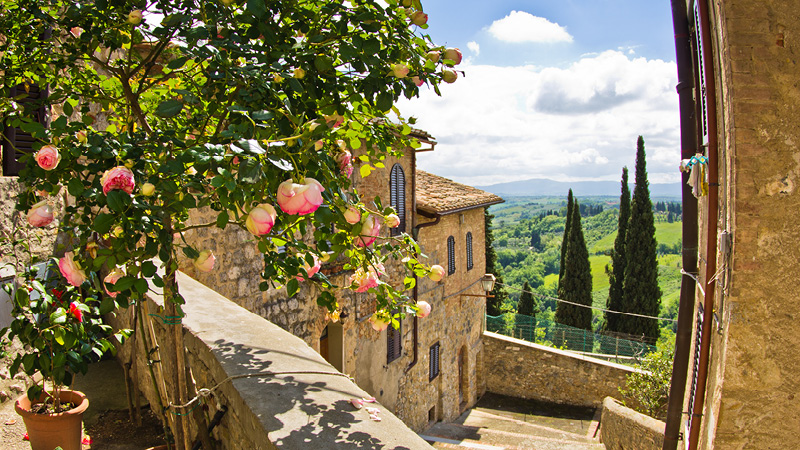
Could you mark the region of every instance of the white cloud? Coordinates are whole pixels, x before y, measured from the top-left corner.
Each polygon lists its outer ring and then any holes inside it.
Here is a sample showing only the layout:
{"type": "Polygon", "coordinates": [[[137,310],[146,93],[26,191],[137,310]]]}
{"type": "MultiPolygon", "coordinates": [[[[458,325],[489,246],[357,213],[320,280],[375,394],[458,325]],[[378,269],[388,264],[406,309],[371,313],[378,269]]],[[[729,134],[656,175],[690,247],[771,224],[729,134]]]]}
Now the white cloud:
{"type": "Polygon", "coordinates": [[[532,178],[549,178],[559,180],[619,180],[622,165],[633,169],[637,136],[643,135],[645,139],[649,175],[652,183],[679,180],[679,122],[674,63],[630,57],[619,51],[607,51],[597,55],[586,56],[566,68],[543,68],[532,66],[507,67],[461,64],[466,76],[451,85],[441,85],[442,97],[437,97],[432,91],[424,92],[419,99],[401,102],[400,108],[404,115],[418,117],[417,127],[427,131],[439,141],[434,152],[420,155],[419,164],[422,169],[474,185],[481,185],[532,178]]]}
{"type": "Polygon", "coordinates": [[[477,57],[480,53],[480,47],[478,43],[474,41],[471,41],[467,43],[467,44],[468,49],[471,50],[477,57]]]}
{"type": "Polygon", "coordinates": [[[573,38],[566,30],[565,28],[544,18],[535,16],[523,11],[512,11],[507,16],[492,23],[488,29],[489,33],[499,40],[513,43],[532,42],[545,43],[572,42],[573,38]]]}

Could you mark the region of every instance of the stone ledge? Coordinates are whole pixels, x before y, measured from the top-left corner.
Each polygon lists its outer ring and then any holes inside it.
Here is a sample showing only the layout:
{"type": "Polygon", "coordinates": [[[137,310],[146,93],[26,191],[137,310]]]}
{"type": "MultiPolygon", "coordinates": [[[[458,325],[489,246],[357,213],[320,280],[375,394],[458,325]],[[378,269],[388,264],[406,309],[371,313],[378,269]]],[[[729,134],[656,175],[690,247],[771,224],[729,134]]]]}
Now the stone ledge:
{"type": "Polygon", "coordinates": [[[601,431],[601,442],[605,445],[607,450],[624,450],[628,449],[647,450],[662,450],[665,430],[665,423],[646,415],[624,406],[612,397],[606,397],[603,402],[603,406],[600,423],[601,431]]]}

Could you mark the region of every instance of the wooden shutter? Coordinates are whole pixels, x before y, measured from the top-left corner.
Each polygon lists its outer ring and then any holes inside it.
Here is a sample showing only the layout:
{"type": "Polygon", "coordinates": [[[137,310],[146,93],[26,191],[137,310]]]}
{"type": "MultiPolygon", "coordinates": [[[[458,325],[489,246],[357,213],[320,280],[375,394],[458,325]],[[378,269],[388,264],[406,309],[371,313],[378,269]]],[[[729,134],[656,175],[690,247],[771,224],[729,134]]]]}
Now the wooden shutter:
{"type": "MultiPolygon", "coordinates": [[[[11,127],[7,121],[4,125],[2,144],[3,176],[16,176],[24,165],[19,162],[19,158],[24,154],[29,154],[33,152],[34,139],[31,134],[20,129],[11,127]]],[[[46,127],[49,125],[49,114],[47,114],[47,107],[41,103],[47,96],[47,91],[34,84],[23,85],[22,84],[9,89],[8,97],[12,98],[25,95],[15,101],[23,107],[34,108],[26,112],[32,115],[34,120],[46,127]]]]}
{"type": "Polygon", "coordinates": [[[468,232],[466,236],[466,248],[467,266],[467,270],[471,270],[473,267],[473,261],[472,238],[472,233],[468,232]]]}
{"type": "Polygon", "coordinates": [[[429,354],[429,358],[430,362],[429,367],[429,381],[431,381],[439,375],[440,371],[440,343],[436,342],[435,344],[430,347],[429,354]]]}
{"type": "Polygon", "coordinates": [[[402,346],[402,322],[400,319],[397,330],[390,325],[387,329],[387,363],[390,363],[401,356],[402,346]]]}
{"type": "Polygon", "coordinates": [[[454,274],[456,270],[455,261],[455,241],[453,236],[449,236],[447,241],[448,257],[448,275],[454,274]]]}
{"type": "Polygon", "coordinates": [[[390,174],[390,205],[396,210],[401,223],[398,227],[390,229],[390,236],[396,236],[401,235],[406,229],[405,191],[405,181],[404,172],[400,164],[396,163],[392,168],[390,174]]]}

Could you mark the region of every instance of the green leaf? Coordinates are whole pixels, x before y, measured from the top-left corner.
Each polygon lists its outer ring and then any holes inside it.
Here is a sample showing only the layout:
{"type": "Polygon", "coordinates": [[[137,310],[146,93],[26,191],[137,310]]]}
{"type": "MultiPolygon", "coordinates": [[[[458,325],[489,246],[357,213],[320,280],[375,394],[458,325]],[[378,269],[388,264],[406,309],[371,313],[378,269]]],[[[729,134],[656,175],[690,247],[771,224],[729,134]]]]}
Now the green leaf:
{"type": "Polygon", "coordinates": [[[318,55],[314,61],[314,66],[320,73],[325,74],[333,70],[333,64],[332,60],[329,56],[325,55],[318,55]]]}
{"type": "Polygon", "coordinates": [[[102,315],[109,313],[114,309],[115,305],[113,298],[109,297],[104,297],[100,304],[99,313],[102,315]]]}
{"type": "Polygon", "coordinates": [[[180,113],[183,107],[183,102],[175,99],[170,99],[172,100],[167,100],[159,104],[155,112],[159,116],[165,118],[173,117],[180,113]]]}
{"type": "Polygon", "coordinates": [[[359,172],[362,178],[366,178],[373,170],[372,166],[365,164],[360,167],[359,172]]]}
{"type": "Polygon", "coordinates": [[[256,158],[243,158],[239,165],[238,179],[240,183],[256,183],[260,178],[262,173],[260,164],[256,158]]]}
{"type": "Polygon", "coordinates": [[[61,328],[56,328],[54,331],[54,338],[55,340],[58,344],[63,346],[65,342],[64,339],[64,330],[61,328]]]}
{"type": "Polygon", "coordinates": [[[75,177],[70,179],[68,183],[67,187],[69,194],[75,197],[79,196],[84,192],[84,188],[83,184],[79,178],[75,177]]]}
{"type": "Polygon", "coordinates": [[[104,213],[100,213],[94,220],[94,230],[101,234],[108,233],[115,221],[115,216],[111,214],[104,213]]]}
{"type": "Polygon", "coordinates": [[[134,283],[134,287],[135,291],[141,294],[145,294],[148,290],[149,286],[146,279],[137,279],[134,283]]]}
{"type": "Polygon", "coordinates": [[[169,62],[167,66],[170,69],[175,70],[180,68],[184,66],[188,60],[188,57],[184,56],[175,59],[169,62]]]}
{"type": "Polygon", "coordinates": [[[224,229],[226,226],[229,220],[229,215],[226,211],[222,211],[217,217],[216,222],[216,226],[219,228],[224,229]]]}
{"type": "Polygon", "coordinates": [[[142,274],[146,277],[152,277],[157,271],[157,267],[153,262],[149,261],[145,261],[144,263],[143,261],[141,268],[142,274]]]}
{"type": "Polygon", "coordinates": [[[199,252],[193,248],[191,247],[183,247],[182,250],[185,255],[189,258],[193,260],[200,256],[199,252]]]}
{"type": "Polygon", "coordinates": [[[293,278],[287,283],[287,293],[289,297],[296,295],[296,294],[299,289],[299,283],[297,279],[293,278]]]}
{"type": "Polygon", "coordinates": [[[383,92],[378,95],[376,101],[376,106],[380,111],[385,112],[390,110],[393,104],[393,95],[389,92],[383,92]]]}
{"type": "Polygon", "coordinates": [[[30,353],[22,357],[22,362],[23,368],[26,373],[29,373],[33,371],[35,362],[36,362],[36,354],[30,353]]]}
{"type": "Polygon", "coordinates": [[[257,18],[261,19],[265,17],[267,13],[266,4],[265,0],[247,0],[247,10],[257,18]]]}
{"type": "Polygon", "coordinates": [[[66,310],[60,307],[50,315],[50,323],[55,324],[61,324],[66,323],[66,319],[67,315],[66,310]]]}
{"type": "Polygon", "coordinates": [[[284,171],[289,171],[293,170],[293,165],[288,161],[268,154],[267,159],[276,167],[284,171]]]}
{"type": "Polygon", "coordinates": [[[112,210],[120,213],[124,212],[130,202],[130,195],[125,192],[121,190],[115,189],[116,190],[109,191],[106,197],[108,206],[112,210]]]}
{"type": "Polygon", "coordinates": [[[137,278],[130,276],[124,276],[117,281],[114,285],[114,291],[119,292],[124,291],[128,289],[133,285],[137,278]]]}
{"type": "Polygon", "coordinates": [[[45,129],[41,123],[37,122],[25,122],[20,125],[20,128],[24,131],[30,134],[35,138],[39,138],[43,139],[46,138],[46,133],[45,129]]]}

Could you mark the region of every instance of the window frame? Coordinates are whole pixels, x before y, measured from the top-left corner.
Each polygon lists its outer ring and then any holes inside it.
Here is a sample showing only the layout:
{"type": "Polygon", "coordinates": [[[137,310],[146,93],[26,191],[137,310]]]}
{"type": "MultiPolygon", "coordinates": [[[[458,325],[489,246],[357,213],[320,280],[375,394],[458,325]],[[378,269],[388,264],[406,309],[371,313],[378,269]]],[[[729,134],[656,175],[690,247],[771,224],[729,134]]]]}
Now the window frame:
{"type": "Polygon", "coordinates": [[[452,235],[447,238],[448,275],[453,275],[456,271],[456,266],[455,243],[455,239],[452,235]]]}
{"type": "Polygon", "coordinates": [[[402,319],[398,319],[398,328],[396,329],[390,325],[386,328],[387,334],[387,350],[386,354],[387,358],[387,364],[388,364],[398,359],[402,356],[402,319]]]}
{"type": "Polygon", "coordinates": [[[471,232],[467,232],[465,240],[466,240],[466,267],[467,271],[471,270],[474,266],[473,253],[472,242],[473,244],[473,237],[471,232]]]}
{"type": "Polygon", "coordinates": [[[405,173],[400,163],[396,163],[391,167],[389,182],[389,189],[390,205],[395,209],[400,220],[400,224],[396,227],[390,229],[390,237],[398,236],[406,231],[406,198],[405,173]]]}
{"type": "Polygon", "coordinates": [[[440,352],[441,348],[439,340],[429,348],[429,382],[437,378],[441,372],[440,361],[440,352]]]}

